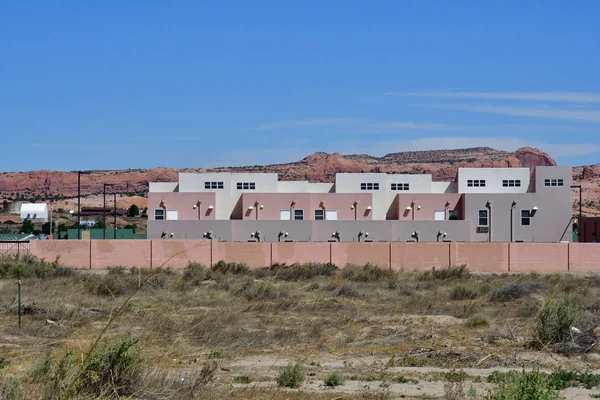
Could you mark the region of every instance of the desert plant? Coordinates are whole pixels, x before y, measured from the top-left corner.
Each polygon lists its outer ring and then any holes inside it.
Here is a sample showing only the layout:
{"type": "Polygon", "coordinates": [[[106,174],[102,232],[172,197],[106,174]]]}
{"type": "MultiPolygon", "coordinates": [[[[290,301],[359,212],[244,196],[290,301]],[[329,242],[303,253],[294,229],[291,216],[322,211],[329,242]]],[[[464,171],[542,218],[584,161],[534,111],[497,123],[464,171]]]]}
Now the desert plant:
{"type": "Polygon", "coordinates": [[[245,264],[232,262],[228,263],[223,260],[220,260],[211,267],[212,271],[217,272],[224,274],[245,274],[249,272],[249,268],[245,264]]]}
{"type": "Polygon", "coordinates": [[[249,384],[253,381],[252,380],[250,376],[246,375],[242,375],[238,376],[235,376],[233,380],[235,382],[233,383],[249,384]]]}
{"type": "Polygon", "coordinates": [[[528,372],[524,370],[519,374],[506,374],[485,397],[485,400],[557,400],[562,398],[556,391],[549,387],[547,378],[536,368],[532,371],[528,372]]]}
{"type": "Polygon", "coordinates": [[[276,381],[279,386],[291,388],[296,388],[300,387],[304,380],[305,374],[303,366],[299,363],[291,364],[291,363],[281,369],[276,377],[276,381]]]}
{"type": "Polygon", "coordinates": [[[198,286],[205,280],[210,278],[210,271],[206,269],[205,265],[195,262],[189,262],[183,271],[182,280],[194,286],[198,286]]]}
{"type": "Polygon", "coordinates": [[[362,266],[358,266],[349,264],[344,268],[340,270],[339,275],[344,279],[357,282],[375,282],[379,281],[383,279],[388,279],[394,275],[394,272],[387,270],[382,269],[375,265],[369,264],[362,266]]]}
{"type": "Polygon", "coordinates": [[[324,384],[327,386],[334,387],[339,386],[343,384],[343,378],[339,371],[335,370],[326,376],[324,380],[324,384]]]}
{"type": "MultiPolygon", "coordinates": [[[[309,263],[305,264],[300,264],[288,266],[282,265],[274,265],[268,268],[268,273],[276,279],[287,281],[294,281],[307,280],[317,276],[332,276],[337,269],[336,265],[329,263],[309,263]]],[[[267,272],[263,270],[257,270],[257,277],[267,272]]]]}
{"type": "Polygon", "coordinates": [[[451,300],[471,300],[475,299],[478,295],[478,293],[470,288],[464,285],[457,285],[451,290],[450,295],[451,300]]]}
{"type": "Polygon", "coordinates": [[[465,324],[465,327],[470,328],[478,328],[485,327],[489,326],[489,321],[485,316],[477,315],[473,315],[475,316],[470,317],[465,324]]]}
{"type": "Polygon", "coordinates": [[[287,296],[287,293],[280,288],[274,285],[273,283],[265,281],[256,281],[248,277],[238,289],[234,291],[234,294],[241,297],[244,297],[248,300],[275,300],[287,296]]]}
{"type": "Polygon", "coordinates": [[[575,320],[577,315],[577,310],[571,299],[567,298],[563,298],[556,301],[547,301],[542,307],[537,315],[535,335],[535,339],[541,344],[545,346],[549,344],[562,343],[571,339],[571,333],[570,328],[575,320]]]}
{"type": "Polygon", "coordinates": [[[466,265],[461,265],[459,266],[451,266],[440,269],[436,269],[434,266],[430,271],[423,273],[420,277],[421,280],[427,280],[431,279],[438,280],[461,279],[465,279],[470,277],[470,271],[466,265]]]}
{"type": "Polygon", "coordinates": [[[495,302],[506,302],[515,300],[531,294],[541,286],[533,283],[518,281],[517,282],[509,283],[493,291],[490,298],[490,301],[495,302]]]}

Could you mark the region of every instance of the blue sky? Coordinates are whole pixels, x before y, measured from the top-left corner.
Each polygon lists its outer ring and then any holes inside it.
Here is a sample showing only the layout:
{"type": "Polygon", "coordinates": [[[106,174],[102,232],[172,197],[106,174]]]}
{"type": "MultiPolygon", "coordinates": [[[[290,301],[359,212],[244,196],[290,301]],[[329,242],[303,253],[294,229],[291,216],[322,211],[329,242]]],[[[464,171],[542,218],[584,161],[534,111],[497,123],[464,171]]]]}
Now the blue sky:
{"type": "Polygon", "coordinates": [[[0,131],[3,147],[0,171],[48,169],[59,170],[246,165],[296,161],[313,152],[366,153],[377,156],[399,151],[488,146],[509,151],[527,145],[542,148],[563,165],[600,163],[600,26],[597,22],[600,1],[310,1],[87,1],[16,1],[0,3],[0,131]]]}

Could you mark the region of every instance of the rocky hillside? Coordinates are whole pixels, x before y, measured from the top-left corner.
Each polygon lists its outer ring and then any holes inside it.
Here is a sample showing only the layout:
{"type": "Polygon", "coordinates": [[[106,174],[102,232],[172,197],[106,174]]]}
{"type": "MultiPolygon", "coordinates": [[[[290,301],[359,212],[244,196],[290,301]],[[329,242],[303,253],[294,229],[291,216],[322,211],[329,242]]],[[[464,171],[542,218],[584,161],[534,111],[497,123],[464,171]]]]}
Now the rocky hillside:
{"type": "MultiPolygon", "coordinates": [[[[445,181],[454,179],[458,167],[531,167],[541,165],[556,165],[554,161],[548,154],[533,148],[522,148],[512,153],[488,148],[471,148],[470,149],[423,151],[392,153],[379,158],[366,155],[347,155],[320,153],[315,153],[297,162],[262,166],[226,167],[211,169],[193,168],[181,170],[187,172],[220,171],[249,172],[277,172],[282,180],[309,180],[315,182],[331,182],[337,172],[429,173],[433,174],[435,180],[445,181]]],[[[77,192],[77,172],[40,171],[0,173],[0,197],[6,199],[24,198],[29,199],[37,196],[41,199],[76,196],[77,192]]],[[[142,194],[148,190],[148,181],[176,181],[180,170],[171,168],[158,168],[150,170],[135,169],[112,171],[87,171],[81,175],[81,194],[93,194],[102,193],[103,183],[115,183],[114,191],[142,194]]]]}

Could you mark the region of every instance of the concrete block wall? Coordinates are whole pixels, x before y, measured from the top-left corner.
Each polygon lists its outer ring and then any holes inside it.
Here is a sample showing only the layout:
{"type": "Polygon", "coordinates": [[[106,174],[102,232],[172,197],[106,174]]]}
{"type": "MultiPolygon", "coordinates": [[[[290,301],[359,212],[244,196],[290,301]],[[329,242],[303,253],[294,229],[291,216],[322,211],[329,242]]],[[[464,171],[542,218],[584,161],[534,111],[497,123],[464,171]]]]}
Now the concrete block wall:
{"type": "Polygon", "coordinates": [[[363,265],[369,263],[383,268],[401,271],[419,271],[465,264],[474,272],[600,272],[600,244],[588,243],[465,243],[458,242],[440,243],[373,242],[354,243],[344,242],[221,242],[206,240],[72,240],[56,241],[31,241],[29,250],[33,255],[51,261],[60,255],[60,262],[67,267],[90,269],[103,269],[111,266],[183,269],[191,260],[208,266],[220,261],[244,263],[251,268],[259,268],[275,264],[330,263],[343,267],[348,264],[363,265]]]}

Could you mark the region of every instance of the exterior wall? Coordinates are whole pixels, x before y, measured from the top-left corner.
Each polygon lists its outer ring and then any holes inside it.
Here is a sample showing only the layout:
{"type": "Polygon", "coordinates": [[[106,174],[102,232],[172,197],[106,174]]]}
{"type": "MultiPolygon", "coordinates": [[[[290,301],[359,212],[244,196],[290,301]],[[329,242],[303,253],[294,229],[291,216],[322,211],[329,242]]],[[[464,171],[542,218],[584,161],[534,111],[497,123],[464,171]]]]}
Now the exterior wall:
{"type": "MultiPolygon", "coordinates": [[[[243,193],[242,198],[243,220],[280,220],[280,212],[283,210],[290,210],[290,206],[293,200],[295,204],[294,210],[303,210],[304,216],[304,220],[315,220],[315,210],[336,210],[338,220],[354,220],[356,215],[357,220],[372,220],[372,212],[366,208],[373,202],[371,193],[346,194],[334,193],[321,193],[317,194],[305,193],[243,193]],[[356,214],[351,208],[354,201],[358,202],[356,209],[356,214]],[[257,201],[260,205],[264,205],[264,208],[256,207],[257,201]],[[320,207],[322,201],[325,208],[320,207]],[[248,207],[253,207],[252,211],[248,207]]],[[[291,212],[291,218],[293,221],[294,215],[293,210],[291,212]]]]}
{"type": "Polygon", "coordinates": [[[277,192],[280,193],[328,193],[333,192],[334,183],[311,183],[307,181],[278,181],[277,192]]]}
{"type": "Polygon", "coordinates": [[[509,243],[450,243],[450,253],[451,257],[450,262],[451,265],[466,265],[471,271],[490,272],[509,272],[509,243]]]}
{"type": "Polygon", "coordinates": [[[208,266],[212,266],[212,251],[211,247],[213,242],[209,240],[151,240],[152,268],[167,268],[178,269],[185,268],[191,262],[196,262],[208,266]]]}
{"type": "Polygon", "coordinates": [[[589,271],[600,272],[600,244],[592,243],[571,243],[569,246],[569,271],[580,272],[589,271]]]}
{"type": "Polygon", "coordinates": [[[544,167],[540,166],[535,168],[535,191],[538,193],[542,193],[554,195],[561,193],[568,193],[569,201],[569,208],[571,205],[571,189],[570,187],[573,183],[572,178],[572,167],[544,167]],[[563,179],[563,187],[545,187],[545,179],[554,179],[552,178],[563,179]]]}
{"type": "Polygon", "coordinates": [[[91,244],[90,240],[34,240],[30,242],[30,252],[37,257],[49,261],[53,261],[60,257],[59,262],[67,267],[88,269],[90,268],[91,244]]]}
{"type": "Polygon", "coordinates": [[[457,210],[459,214],[458,218],[463,219],[460,210],[459,205],[462,194],[448,194],[398,194],[398,202],[397,200],[399,220],[413,220],[413,215],[415,220],[434,220],[435,216],[435,210],[444,211],[446,221],[448,218],[448,210],[457,210]],[[414,202],[414,207],[410,210],[406,209],[414,202]],[[446,208],[446,203],[450,204],[446,208]]]}
{"type": "Polygon", "coordinates": [[[579,240],[582,242],[600,242],[600,217],[583,217],[580,230],[581,236],[579,240]]]}
{"type": "Polygon", "coordinates": [[[510,263],[510,272],[567,272],[569,268],[569,243],[509,243],[510,263]]]}
{"type": "Polygon", "coordinates": [[[226,172],[222,173],[179,173],[179,192],[191,192],[195,193],[202,192],[214,193],[217,205],[215,205],[216,213],[215,218],[221,220],[229,220],[232,216],[236,205],[242,193],[246,192],[271,193],[277,192],[278,184],[278,177],[276,173],[233,173],[226,172]],[[237,182],[254,182],[256,186],[256,190],[237,190],[237,182]],[[223,189],[205,189],[205,182],[223,182],[223,189]]]}
{"type": "Polygon", "coordinates": [[[37,240],[30,243],[31,254],[49,261],[59,256],[61,265],[74,268],[105,268],[111,266],[150,268],[166,267],[175,268],[185,267],[189,261],[199,262],[208,266],[222,259],[228,262],[243,262],[253,268],[269,266],[274,263],[289,265],[310,262],[332,262],[342,267],[347,263],[362,265],[368,263],[395,270],[428,270],[433,267],[442,268],[451,265],[466,264],[472,272],[516,273],[533,271],[542,272],[600,272],[600,244],[582,243],[392,243],[221,243],[215,241],[193,240],[138,240],[134,241],[114,240],[61,240],[49,241],[37,240]]]}
{"type": "Polygon", "coordinates": [[[391,269],[399,271],[408,271],[429,270],[434,267],[439,268],[443,268],[450,265],[450,256],[449,243],[391,243],[391,269]]]}
{"type": "Polygon", "coordinates": [[[219,205],[215,201],[215,193],[206,192],[202,193],[156,192],[148,192],[148,220],[155,220],[155,210],[161,208],[161,201],[166,205],[165,214],[166,219],[166,210],[177,210],[179,220],[214,220],[219,205]],[[200,201],[200,210],[192,208],[200,201]],[[213,209],[207,208],[212,205],[213,209]]]}
{"type": "Polygon", "coordinates": [[[93,240],[91,243],[91,253],[90,258],[91,262],[90,269],[105,269],[108,267],[120,266],[128,268],[132,267],[145,268],[151,268],[152,263],[151,258],[151,242],[148,240],[93,240]]]}
{"type": "Polygon", "coordinates": [[[530,172],[530,168],[458,168],[458,193],[526,193],[529,186],[530,172]],[[517,179],[521,180],[521,187],[503,187],[503,180],[517,179]],[[480,180],[482,179],[486,181],[486,187],[467,187],[467,180],[480,180]]]}
{"type": "Polygon", "coordinates": [[[491,201],[491,210],[489,210],[491,238],[491,242],[511,242],[511,217],[512,219],[512,241],[537,242],[549,242],[570,241],[572,237],[571,232],[571,215],[570,200],[563,195],[554,196],[540,193],[520,194],[464,194],[465,208],[465,219],[471,222],[471,236],[475,242],[488,241],[489,233],[477,233],[478,219],[479,210],[485,210],[487,201],[491,201]],[[521,216],[521,211],[526,210],[533,211],[534,206],[539,208],[531,217],[529,225],[522,225],[521,216]],[[518,202],[511,214],[512,201],[518,202]]]}
{"type": "Polygon", "coordinates": [[[336,176],[335,189],[336,193],[347,193],[351,194],[362,193],[372,193],[372,220],[385,220],[389,208],[396,193],[392,194],[387,185],[386,174],[370,173],[338,173],[336,176]],[[379,183],[379,190],[361,191],[360,183],[379,183]]]}
{"type": "Polygon", "coordinates": [[[368,264],[375,265],[383,269],[390,269],[390,243],[331,243],[331,262],[340,267],[344,267],[349,264],[361,266],[368,264]]]}
{"type": "Polygon", "coordinates": [[[432,182],[431,185],[431,192],[434,193],[458,193],[458,186],[457,182],[432,182]]]}
{"type": "Polygon", "coordinates": [[[212,246],[213,250],[212,258],[214,263],[223,260],[227,262],[243,263],[252,268],[258,268],[271,265],[271,247],[270,243],[227,243],[213,242],[212,246]]]}
{"type": "MultiPolygon", "coordinates": [[[[445,240],[458,241],[470,241],[469,232],[471,228],[471,221],[339,221],[312,221],[308,220],[300,221],[261,220],[229,221],[148,221],[148,239],[159,239],[163,231],[169,235],[173,233],[173,239],[201,239],[204,232],[209,231],[213,232],[213,239],[221,241],[247,241],[251,239],[251,233],[259,231],[261,235],[261,241],[277,242],[279,232],[288,232],[288,240],[312,242],[326,242],[332,239],[332,234],[338,230],[342,242],[358,242],[358,232],[368,232],[370,236],[362,238],[374,241],[407,241],[412,239],[411,233],[418,230],[420,242],[438,242],[438,232],[447,233],[445,240]]],[[[439,240],[445,239],[440,236],[439,240]]]]}
{"type": "Polygon", "coordinates": [[[154,192],[174,192],[178,191],[179,182],[149,182],[149,193],[154,192]]]}
{"type": "Polygon", "coordinates": [[[308,263],[331,263],[331,247],[329,243],[304,243],[300,242],[292,243],[285,243],[272,243],[271,253],[272,257],[271,264],[285,264],[290,265],[308,263]]]}

